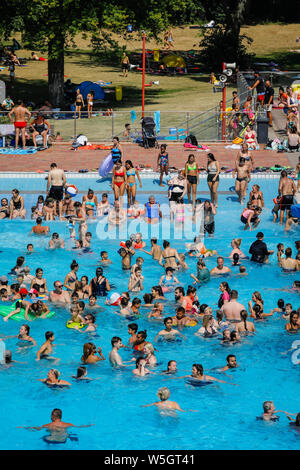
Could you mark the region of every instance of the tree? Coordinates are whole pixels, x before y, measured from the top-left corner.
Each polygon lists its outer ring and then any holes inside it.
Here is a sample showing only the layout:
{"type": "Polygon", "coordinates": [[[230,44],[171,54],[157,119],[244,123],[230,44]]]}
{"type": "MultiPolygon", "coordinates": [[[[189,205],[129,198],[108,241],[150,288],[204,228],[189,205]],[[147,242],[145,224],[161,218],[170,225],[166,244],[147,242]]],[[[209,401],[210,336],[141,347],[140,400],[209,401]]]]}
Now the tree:
{"type": "Polygon", "coordinates": [[[221,67],[222,61],[236,62],[240,63],[246,60],[246,45],[252,41],[245,35],[240,36],[240,30],[250,6],[250,0],[227,0],[223,2],[218,0],[201,0],[204,7],[207,19],[215,21],[216,27],[212,30],[207,29],[204,33],[204,37],[200,44],[203,49],[204,62],[216,68],[216,61],[221,67]]]}

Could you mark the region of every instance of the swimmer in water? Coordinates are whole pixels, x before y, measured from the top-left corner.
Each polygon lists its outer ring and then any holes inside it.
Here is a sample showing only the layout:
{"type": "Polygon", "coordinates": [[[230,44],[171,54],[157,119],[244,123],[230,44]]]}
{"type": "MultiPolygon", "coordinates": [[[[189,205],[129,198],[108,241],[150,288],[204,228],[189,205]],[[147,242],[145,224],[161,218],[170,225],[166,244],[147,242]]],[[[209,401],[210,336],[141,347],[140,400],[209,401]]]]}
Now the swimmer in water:
{"type": "Polygon", "coordinates": [[[222,383],[229,383],[211,376],[205,375],[204,374],[203,366],[200,364],[193,364],[192,369],[192,371],[191,375],[187,375],[179,377],[173,377],[174,379],[189,378],[190,378],[196,381],[212,382],[214,381],[222,383]]]}
{"type": "MultiPolygon", "coordinates": [[[[53,343],[55,336],[54,338],[54,333],[51,331],[47,331],[45,334],[45,338],[46,340],[41,347],[37,353],[36,361],[37,360],[38,361],[41,359],[54,359],[56,358],[51,357],[51,353],[53,352],[53,347],[55,346],[53,343]]],[[[56,362],[57,361],[60,359],[56,359],[56,362]]]]}
{"type": "Polygon", "coordinates": [[[45,379],[39,379],[39,381],[40,381],[48,386],[58,386],[56,385],[63,386],[70,386],[72,385],[68,382],[64,380],[61,380],[59,379],[60,373],[57,369],[50,369],[47,375],[47,378],[45,379]]]}
{"type": "Polygon", "coordinates": [[[29,335],[30,331],[30,327],[26,324],[23,324],[20,328],[19,333],[18,335],[8,336],[1,338],[4,340],[10,338],[17,338],[22,341],[25,341],[30,342],[35,346],[37,345],[36,341],[30,336],[29,335]]]}
{"type": "Polygon", "coordinates": [[[261,419],[265,421],[278,421],[279,419],[279,417],[274,413],[276,412],[275,407],[273,401],[265,401],[263,404],[263,409],[264,411],[262,415],[261,414],[261,419]]]}
{"type": "Polygon", "coordinates": [[[160,411],[165,410],[172,410],[184,412],[189,411],[198,411],[196,410],[184,410],[179,406],[177,402],[169,400],[170,394],[170,390],[166,387],[162,387],[157,391],[157,395],[160,401],[152,403],[153,404],[141,405],[144,407],[157,406],[160,411]]]}
{"type": "Polygon", "coordinates": [[[177,362],[174,360],[170,360],[167,365],[167,370],[163,371],[162,374],[166,375],[175,374],[177,371],[177,362]]]}
{"type": "Polygon", "coordinates": [[[144,358],[140,357],[136,360],[136,368],[133,370],[132,371],[133,374],[139,377],[143,377],[149,374],[153,374],[153,372],[151,372],[145,367],[146,365],[146,361],[144,358]]]}
{"type": "Polygon", "coordinates": [[[24,428],[30,430],[41,430],[47,428],[50,432],[50,434],[46,436],[44,440],[47,442],[60,443],[64,443],[69,436],[66,432],[65,432],[67,428],[72,427],[80,428],[93,426],[93,424],[77,426],[67,422],[62,422],[62,410],[55,408],[51,414],[51,422],[40,426],[31,427],[25,426],[20,426],[20,428],[24,428]]]}
{"type": "Polygon", "coordinates": [[[226,359],[227,363],[225,367],[222,368],[222,372],[224,372],[230,369],[234,369],[238,367],[239,367],[236,360],[236,356],[232,354],[229,354],[226,359]]]}
{"type": "Polygon", "coordinates": [[[101,257],[100,261],[97,263],[103,266],[106,266],[113,263],[112,262],[108,257],[108,255],[107,251],[101,251],[100,255],[101,257]]]}
{"type": "Polygon", "coordinates": [[[92,380],[87,375],[87,368],[83,366],[79,366],[77,370],[77,375],[75,376],[74,374],[72,377],[77,380],[92,380]]]}
{"type": "Polygon", "coordinates": [[[112,366],[122,366],[124,365],[121,357],[119,353],[119,349],[123,347],[122,341],[120,337],[114,336],[111,340],[112,349],[109,354],[109,360],[112,366]]]}
{"type": "Polygon", "coordinates": [[[177,330],[172,327],[173,325],[173,319],[170,317],[168,317],[164,319],[165,329],[161,330],[156,336],[154,340],[156,343],[159,338],[161,339],[163,338],[167,340],[171,339],[173,340],[178,336],[185,340],[187,338],[183,335],[177,330]]]}
{"type": "Polygon", "coordinates": [[[164,304],[160,302],[155,302],[153,309],[150,311],[147,317],[149,319],[163,320],[163,316],[164,304]]]}

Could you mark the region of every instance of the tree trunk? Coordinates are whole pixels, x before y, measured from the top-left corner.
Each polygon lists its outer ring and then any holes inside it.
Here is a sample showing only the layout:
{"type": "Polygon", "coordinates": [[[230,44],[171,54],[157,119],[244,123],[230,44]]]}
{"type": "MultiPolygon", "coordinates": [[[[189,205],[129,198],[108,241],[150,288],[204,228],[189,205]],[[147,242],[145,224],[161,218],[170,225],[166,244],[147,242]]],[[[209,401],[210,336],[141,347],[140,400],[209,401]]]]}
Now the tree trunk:
{"type": "Polygon", "coordinates": [[[63,107],[64,103],[64,40],[64,36],[62,35],[57,37],[53,40],[49,41],[48,48],[48,78],[49,100],[53,106],[58,107],[63,107]]]}

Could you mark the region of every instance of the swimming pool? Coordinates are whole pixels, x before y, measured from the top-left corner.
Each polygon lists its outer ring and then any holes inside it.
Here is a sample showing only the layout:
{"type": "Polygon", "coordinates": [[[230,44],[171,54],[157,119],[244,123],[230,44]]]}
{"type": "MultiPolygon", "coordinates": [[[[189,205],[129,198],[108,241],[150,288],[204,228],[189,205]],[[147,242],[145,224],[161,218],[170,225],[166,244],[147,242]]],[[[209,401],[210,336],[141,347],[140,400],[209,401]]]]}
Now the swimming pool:
{"type": "MultiPolygon", "coordinates": [[[[296,413],[300,410],[299,385],[299,366],[293,364],[289,350],[299,335],[288,335],[284,329],[285,321],[275,314],[270,320],[256,324],[257,334],[244,338],[240,345],[222,346],[217,338],[207,339],[194,336],[195,328],[185,328],[186,342],[157,343],[157,356],[159,363],[151,377],[137,378],[132,376],[131,367],[121,370],[113,370],[107,360],[112,336],[120,336],[125,344],[128,342],[127,321],[114,314],[114,307],[105,307],[97,316],[98,336],[86,335],[66,328],[65,323],[70,314],[57,308],[54,319],[36,321],[30,324],[32,335],[39,347],[44,340],[44,332],[51,329],[55,334],[55,356],[61,358],[58,368],[62,379],[72,382],[72,388],[63,390],[51,390],[37,380],[45,377],[51,365],[35,361],[37,348],[18,346],[16,339],[6,339],[6,347],[12,350],[14,359],[20,362],[0,374],[1,432],[1,449],[55,449],[54,445],[47,444],[42,438],[48,431],[31,432],[16,426],[35,426],[50,422],[50,410],[57,407],[63,409],[63,420],[79,425],[93,423],[93,427],[72,430],[73,438],[60,445],[60,449],[155,449],[168,450],[191,449],[299,449],[299,435],[289,428],[287,419],[282,414],[278,423],[264,423],[255,420],[262,412],[262,401],[273,400],[276,408],[296,413]],[[178,362],[178,376],[189,374],[193,363],[202,363],[206,373],[239,385],[223,384],[195,387],[185,383],[183,379],[173,380],[161,374],[171,358],[178,362]],[[95,366],[88,366],[88,377],[100,379],[85,383],[78,383],[71,378],[80,364],[83,343],[91,341],[102,348],[106,360],[95,366]],[[171,399],[178,402],[183,409],[195,409],[197,413],[182,413],[176,417],[160,415],[155,408],[143,408],[142,405],[156,401],[156,390],[162,386],[170,387],[171,399]],[[224,376],[212,369],[226,365],[226,356],[231,353],[235,354],[240,367],[224,376]]],[[[25,253],[27,243],[33,242],[36,252],[25,258],[33,274],[37,267],[42,266],[50,288],[56,279],[64,280],[73,258],[79,263],[78,277],[85,274],[90,278],[94,276],[100,251],[105,248],[114,263],[105,269],[105,275],[117,288],[118,292],[127,290],[129,274],[120,270],[119,242],[112,240],[101,241],[96,237],[97,223],[90,223],[89,228],[93,235],[92,244],[93,253],[78,256],[72,251],[48,251],[45,239],[29,237],[32,221],[0,221],[1,275],[8,273],[15,263],[16,257],[25,253]]],[[[244,263],[249,274],[242,278],[234,275],[211,280],[209,284],[198,289],[199,300],[216,308],[221,280],[226,280],[232,289],[238,289],[240,301],[246,306],[254,290],[260,291],[265,302],[265,312],[275,307],[280,297],[298,308],[298,294],[278,291],[277,288],[290,286],[297,276],[293,274],[282,274],[276,263],[276,245],[279,241],[293,248],[298,235],[296,229],[285,235],[282,227],[272,224],[272,200],[277,192],[278,180],[261,178],[251,181],[259,183],[264,193],[266,207],[259,230],[263,230],[268,247],[275,250],[269,266],[253,266],[248,260],[244,263]]],[[[234,182],[231,178],[223,178],[220,183],[219,207],[216,219],[216,237],[206,239],[206,248],[213,248],[226,257],[230,252],[230,241],[235,237],[243,238],[241,249],[246,253],[257,231],[244,232],[239,220],[241,208],[232,189],[234,182]]],[[[44,190],[46,184],[44,178],[26,179],[0,178],[1,197],[14,187],[30,192],[24,194],[27,210],[36,201],[38,191],[44,190]]],[[[159,281],[163,268],[153,264],[151,257],[143,254],[144,291],[136,296],[140,297],[159,281]]],[[[68,181],[75,184],[81,192],[90,187],[99,192],[109,190],[109,183],[97,182],[97,177],[87,179],[69,177],[68,181]]],[[[167,202],[165,193],[149,178],[143,180],[143,194],[138,195],[138,200],[143,204],[153,189],[158,202],[167,202]]],[[[138,320],[139,330],[146,329],[151,343],[162,326],[159,322],[148,322],[142,309],[142,317],[138,320]]],[[[196,259],[187,259],[190,269],[185,273],[178,273],[179,280],[186,287],[191,283],[190,274],[196,272],[196,259]]],[[[20,323],[12,320],[1,324],[1,335],[18,334],[20,323]]],[[[69,234],[65,222],[50,222],[49,226],[67,240],[69,234]]],[[[173,294],[168,294],[164,314],[174,313],[173,294]]],[[[171,240],[171,246],[185,252],[184,243],[192,240],[171,240]]],[[[200,179],[199,191],[207,192],[206,179],[200,179]]],[[[207,258],[206,263],[210,269],[216,265],[216,258],[207,258]]],[[[124,361],[132,357],[131,351],[120,351],[124,361]]],[[[208,198],[208,193],[199,196],[208,198]]]]}

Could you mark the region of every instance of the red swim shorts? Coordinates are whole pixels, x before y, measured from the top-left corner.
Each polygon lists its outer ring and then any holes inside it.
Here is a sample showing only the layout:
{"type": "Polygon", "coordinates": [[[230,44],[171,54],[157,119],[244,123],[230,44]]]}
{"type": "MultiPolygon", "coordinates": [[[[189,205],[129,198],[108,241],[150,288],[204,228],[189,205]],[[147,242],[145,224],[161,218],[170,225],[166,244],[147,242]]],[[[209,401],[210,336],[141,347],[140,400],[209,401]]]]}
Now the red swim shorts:
{"type": "Polygon", "coordinates": [[[15,128],[25,128],[27,124],[26,122],[18,121],[14,123],[15,128]]]}

